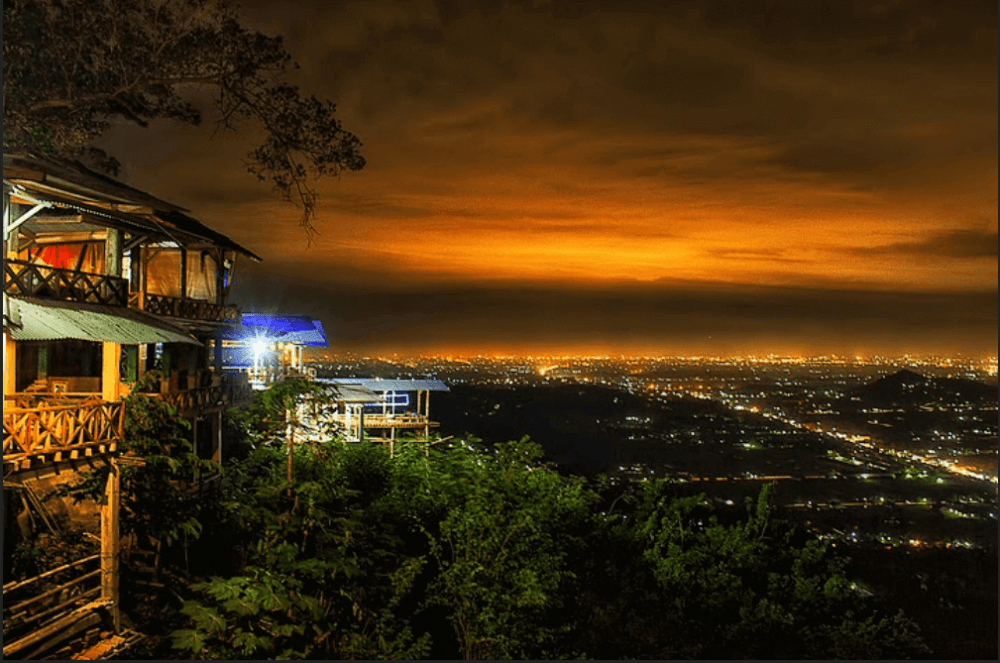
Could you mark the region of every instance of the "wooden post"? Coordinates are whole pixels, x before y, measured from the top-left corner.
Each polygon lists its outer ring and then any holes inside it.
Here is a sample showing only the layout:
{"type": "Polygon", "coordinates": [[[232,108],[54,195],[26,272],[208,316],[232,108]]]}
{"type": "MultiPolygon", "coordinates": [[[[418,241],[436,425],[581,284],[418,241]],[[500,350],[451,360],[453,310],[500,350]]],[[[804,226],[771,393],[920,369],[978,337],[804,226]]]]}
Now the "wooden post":
{"type": "Polygon", "coordinates": [[[428,389],[425,393],[425,418],[426,423],[424,431],[425,433],[425,438],[429,440],[430,417],[429,414],[429,405],[430,393],[432,392],[428,389]]]}
{"type": "Polygon", "coordinates": [[[223,413],[220,411],[213,414],[213,435],[214,447],[212,459],[215,462],[221,467],[223,460],[222,442],[223,426],[223,413]]]}
{"type": "Polygon", "coordinates": [[[187,250],[181,247],[180,252],[180,285],[181,299],[187,299],[187,250]]]}
{"type": "Polygon", "coordinates": [[[223,372],[223,340],[220,334],[214,338],[213,353],[213,368],[217,376],[222,376],[223,372]]]}
{"type": "Polygon", "coordinates": [[[142,293],[142,277],[143,273],[142,264],[142,250],[141,246],[134,246],[130,251],[130,290],[135,293],[142,293]]]}
{"type": "Polygon", "coordinates": [[[102,398],[106,401],[115,401],[119,400],[121,391],[121,376],[120,372],[121,350],[121,344],[110,342],[103,342],[102,398]]]}
{"type": "Polygon", "coordinates": [[[123,261],[122,238],[122,233],[119,229],[108,228],[105,244],[105,273],[109,275],[121,277],[122,273],[123,261]]]}
{"type": "Polygon", "coordinates": [[[4,236],[5,244],[4,261],[8,258],[17,259],[19,251],[19,231],[16,227],[12,229],[10,227],[12,220],[19,216],[19,205],[15,203],[10,203],[8,194],[5,190],[4,201],[5,199],[4,220],[4,236]]]}
{"type": "Polygon", "coordinates": [[[104,498],[101,507],[101,598],[109,602],[109,608],[112,616],[114,632],[120,632],[121,618],[119,603],[119,556],[120,552],[119,531],[119,503],[120,481],[119,468],[113,457],[109,463],[109,472],[104,491],[104,498]]]}
{"type": "MultiPolygon", "coordinates": [[[[198,452],[199,452],[199,417],[197,413],[191,418],[191,432],[192,450],[194,451],[195,455],[201,457],[198,452]]],[[[196,469],[196,476],[192,478],[196,480],[200,478],[200,470],[196,469]]]]}
{"type": "Polygon", "coordinates": [[[17,365],[16,358],[16,343],[9,333],[4,332],[4,363],[3,368],[4,372],[3,391],[4,395],[14,394],[16,391],[16,369],[17,365]]]}
{"type": "Polygon", "coordinates": [[[216,267],[215,274],[215,284],[214,303],[218,305],[224,305],[225,301],[224,298],[225,278],[224,274],[225,270],[225,251],[221,249],[216,251],[214,258],[216,267]]]}
{"type": "Polygon", "coordinates": [[[288,493],[290,497],[291,494],[291,485],[293,478],[293,458],[294,436],[294,429],[292,419],[292,413],[291,409],[286,407],[286,437],[288,450],[287,455],[287,480],[289,484],[288,493]]]}

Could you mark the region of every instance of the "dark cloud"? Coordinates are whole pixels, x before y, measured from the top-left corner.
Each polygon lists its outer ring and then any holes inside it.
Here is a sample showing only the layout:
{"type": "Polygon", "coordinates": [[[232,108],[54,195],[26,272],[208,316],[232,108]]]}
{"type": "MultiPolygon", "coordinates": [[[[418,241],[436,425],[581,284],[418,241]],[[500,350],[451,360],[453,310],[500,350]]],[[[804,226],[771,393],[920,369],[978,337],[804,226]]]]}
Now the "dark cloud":
{"type": "Polygon", "coordinates": [[[374,348],[491,344],[698,344],[808,342],[853,348],[868,336],[885,345],[981,344],[996,337],[996,294],[974,292],[996,281],[997,3],[905,0],[827,2],[696,0],[465,1],[355,2],[243,0],[249,19],[269,32],[281,33],[302,67],[293,75],[305,91],[336,100],[344,125],[364,141],[368,168],[320,185],[320,241],[311,247],[292,238],[298,211],[281,207],[241,169],[250,138],[212,144],[163,129],[162,144],[120,136],[137,185],[177,202],[266,258],[246,272],[237,291],[243,303],[323,316],[334,342],[374,348]],[[732,281],[730,288],[673,280],[597,288],[599,279],[672,275],[732,281]],[[812,284],[811,289],[751,288],[750,281],[812,284]],[[568,279],[559,286],[526,283],[527,274],[568,279]],[[496,272],[521,280],[483,283],[496,272]],[[949,295],[903,291],[948,287],[949,295]],[[844,289],[849,284],[868,283],[869,291],[844,289]]]}
{"type": "Polygon", "coordinates": [[[803,258],[789,257],[788,251],[779,249],[746,249],[744,250],[717,251],[713,254],[724,259],[743,261],[747,260],[754,261],[772,262],[795,264],[801,264],[809,262],[803,258]]]}
{"type": "Polygon", "coordinates": [[[854,253],[870,255],[889,255],[893,254],[927,256],[942,258],[975,259],[980,258],[997,260],[998,254],[998,234],[996,230],[988,231],[960,229],[937,233],[924,240],[912,242],[898,242],[882,246],[853,249],[854,253]]]}
{"type": "Polygon", "coordinates": [[[306,312],[323,317],[333,349],[378,350],[408,347],[414,351],[466,346],[488,350],[517,346],[534,347],[562,345],[566,350],[597,345],[620,350],[630,344],[638,351],[659,347],[667,350],[688,347],[766,351],[819,346],[844,353],[854,347],[920,351],[939,350],[985,352],[995,344],[997,328],[997,293],[913,293],[722,285],[702,283],[572,287],[531,283],[421,284],[403,281],[383,286],[366,279],[337,285],[286,274],[253,280],[255,294],[242,293],[240,302],[250,308],[306,312]]]}

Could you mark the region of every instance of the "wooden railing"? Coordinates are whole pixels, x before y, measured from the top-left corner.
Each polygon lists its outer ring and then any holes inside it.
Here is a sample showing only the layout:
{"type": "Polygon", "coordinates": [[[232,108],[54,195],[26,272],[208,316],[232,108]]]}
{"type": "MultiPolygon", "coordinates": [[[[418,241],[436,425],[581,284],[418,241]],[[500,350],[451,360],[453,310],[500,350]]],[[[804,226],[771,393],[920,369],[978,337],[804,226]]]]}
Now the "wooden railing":
{"type": "Polygon", "coordinates": [[[96,554],[61,566],[23,581],[7,583],[3,588],[3,613],[4,657],[11,656],[34,645],[44,638],[35,637],[49,631],[57,632],[58,623],[69,615],[84,608],[99,608],[101,573],[99,565],[100,555],[96,554]]]}
{"type": "Polygon", "coordinates": [[[3,409],[3,463],[28,464],[33,460],[44,462],[54,462],[116,451],[123,432],[124,403],[119,402],[87,401],[79,404],[3,409]]]}
{"type": "Polygon", "coordinates": [[[220,305],[201,300],[176,298],[157,294],[145,293],[141,295],[135,293],[130,299],[130,304],[151,313],[164,316],[224,323],[239,323],[239,310],[236,306],[220,305]]]}
{"type": "MultiPolygon", "coordinates": [[[[427,417],[421,415],[405,414],[389,415],[365,413],[363,418],[365,429],[388,428],[413,428],[436,427],[441,425],[437,422],[429,421],[427,417]]],[[[347,425],[348,417],[342,413],[334,415],[334,420],[341,425],[347,425]]],[[[350,416],[350,424],[356,428],[359,416],[355,413],[350,416]]]]}
{"type": "Polygon", "coordinates": [[[252,392],[249,384],[245,381],[228,380],[219,385],[164,393],[160,396],[167,402],[177,407],[180,412],[188,412],[203,411],[220,405],[227,407],[245,402],[251,398],[252,392]]]}
{"type": "Polygon", "coordinates": [[[82,272],[74,270],[53,267],[17,260],[6,260],[4,266],[4,293],[78,302],[118,306],[126,306],[128,302],[128,283],[126,279],[110,275],[82,272]]]}

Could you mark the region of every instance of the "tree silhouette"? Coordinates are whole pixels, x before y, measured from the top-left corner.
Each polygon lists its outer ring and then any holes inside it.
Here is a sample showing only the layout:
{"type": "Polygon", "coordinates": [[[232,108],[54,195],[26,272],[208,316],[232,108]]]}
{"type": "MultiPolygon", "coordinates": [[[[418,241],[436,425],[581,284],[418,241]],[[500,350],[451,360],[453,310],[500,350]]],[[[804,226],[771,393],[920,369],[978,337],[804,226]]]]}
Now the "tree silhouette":
{"type": "Polygon", "coordinates": [[[294,65],[279,36],[270,36],[242,27],[235,8],[225,0],[4,0],[4,152],[77,158],[114,175],[121,166],[115,158],[88,144],[118,122],[130,122],[146,128],[151,120],[165,118],[198,125],[202,114],[190,95],[198,90],[212,90],[221,129],[236,129],[249,121],[263,129],[264,140],[246,155],[245,167],[261,181],[269,181],[284,198],[302,206],[302,224],[310,239],[315,232],[316,178],[365,167],[358,138],[341,127],[333,102],[302,94],[284,78],[294,65]]]}

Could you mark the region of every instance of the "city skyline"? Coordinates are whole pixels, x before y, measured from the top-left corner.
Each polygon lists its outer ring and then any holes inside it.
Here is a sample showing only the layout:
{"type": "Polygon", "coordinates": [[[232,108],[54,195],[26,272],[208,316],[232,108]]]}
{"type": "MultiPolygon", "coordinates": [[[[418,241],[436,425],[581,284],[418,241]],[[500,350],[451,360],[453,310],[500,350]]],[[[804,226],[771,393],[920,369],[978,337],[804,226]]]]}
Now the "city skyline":
{"type": "Polygon", "coordinates": [[[682,3],[469,3],[273,3],[243,2],[247,24],[283,37],[300,66],[294,83],[337,102],[340,119],[363,140],[367,168],[319,185],[318,238],[311,246],[297,225],[299,212],[244,173],[240,159],[254,136],[212,134],[212,122],[196,130],[160,121],[148,129],[116,128],[101,142],[121,159],[127,181],[181,205],[265,258],[260,265],[241,265],[234,297],[245,309],[309,314],[323,319],[334,347],[358,351],[679,354],[887,354],[926,353],[995,356],[997,332],[997,125],[996,6],[984,3],[853,5],[682,3]]]}

